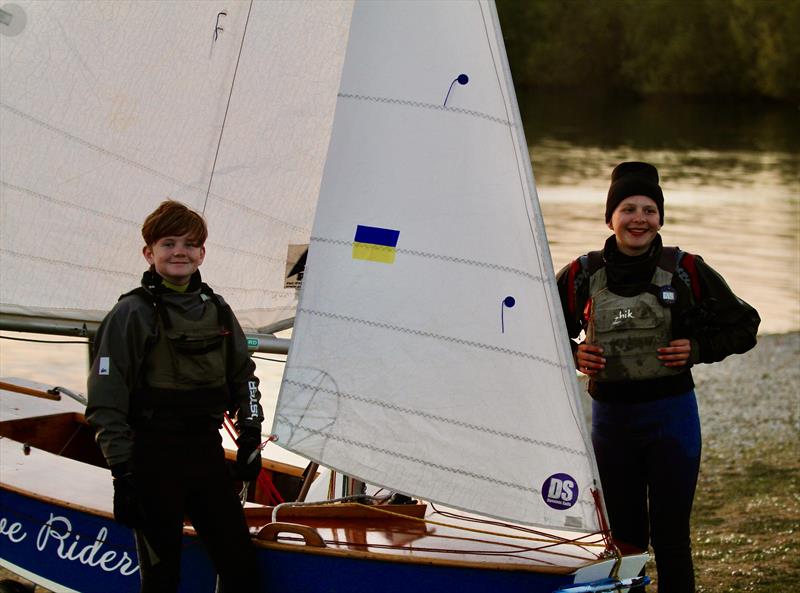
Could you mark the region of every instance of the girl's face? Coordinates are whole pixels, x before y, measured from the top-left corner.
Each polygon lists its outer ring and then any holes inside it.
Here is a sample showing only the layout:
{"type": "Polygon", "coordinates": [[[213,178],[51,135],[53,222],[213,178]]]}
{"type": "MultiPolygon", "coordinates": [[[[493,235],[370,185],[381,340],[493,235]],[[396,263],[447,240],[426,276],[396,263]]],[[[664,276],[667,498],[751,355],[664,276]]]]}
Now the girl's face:
{"type": "Polygon", "coordinates": [[[148,263],[154,266],[156,271],[161,277],[175,285],[182,286],[188,284],[191,276],[203,262],[206,249],[186,234],[179,236],[169,236],[160,238],[152,245],[143,247],[143,254],[148,263]]]}
{"type": "Polygon", "coordinates": [[[626,197],[614,211],[608,226],[614,232],[618,249],[625,255],[634,256],[646,253],[660,228],[661,228],[659,212],[656,203],[652,198],[641,195],[626,197]]]}

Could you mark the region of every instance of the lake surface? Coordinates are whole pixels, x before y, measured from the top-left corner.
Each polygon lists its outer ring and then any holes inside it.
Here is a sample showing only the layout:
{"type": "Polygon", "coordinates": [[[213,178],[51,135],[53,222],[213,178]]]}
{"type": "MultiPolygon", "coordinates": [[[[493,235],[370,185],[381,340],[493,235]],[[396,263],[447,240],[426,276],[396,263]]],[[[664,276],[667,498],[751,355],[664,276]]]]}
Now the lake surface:
{"type": "MultiPolygon", "coordinates": [[[[520,103],[555,269],[559,268],[586,251],[600,248],[610,232],[604,224],[605,199],[612,167],[623,160],[645,160],[658,166],[665,198],[664,242],[700,255],[725,278],[739,296],[757,308],[762,318],[761,333],[778,333],[800,330],[800,112],[796,108],[733,103],[689,103],[664,100],[632,103],[586,97],[531,97],[520,93],[520,103]]],[[[87,360],[85,345],[43,345],[0,340],[0,376],[18,376],[84,391],[87,360]]],[[[257,361],[266,407],[273,405],[282,370],[281,364],[257,361]]],[[[50,340],[57,337],[30,336],[50,340]]]]}
{"type": "Polygon", "coordinates": [[[735,103],[694,103],[663,100],[627,103],[606,99],[550,97],[530,97],[520,94],[520,103],[551,252],[556,270],[587,251],[601,248],[610,231],[604,223],[605,203],[612,167],[625,160],[644,160],[657,166],[665,199],[665,223],[661,233],[665,243],[699,255],[726,279],[736,294],[757,308],[762,318],[761,333],[780,333],[800,329],[800,110],[796,108],[735,103]]]}

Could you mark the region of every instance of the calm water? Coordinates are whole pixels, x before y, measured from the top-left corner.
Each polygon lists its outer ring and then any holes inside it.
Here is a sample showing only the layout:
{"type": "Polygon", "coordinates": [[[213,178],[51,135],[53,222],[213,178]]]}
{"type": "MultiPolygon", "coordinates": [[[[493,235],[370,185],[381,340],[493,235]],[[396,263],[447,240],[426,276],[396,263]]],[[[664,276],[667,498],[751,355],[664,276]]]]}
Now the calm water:
{"type": "Polygon", "coordinates": [[[550,246],[556,270],[587,250],[599,249],[610,232],[604,222],[605,199],[612,167],[623,160],[645,160],[658,166],[665,198],[665,224],[661,232],[665,242],[700,255],[725,278],[736,294],[757,308],[762,318],[761,333],[778,333],[800,329],[800,112],[797,108],[731,103],[680,103],[665,101],[626,104],[588,99],[527,99],[519,97],[550,246]]]}
{"type": "MultiPolygon", "coordinates": [[[[665,198],[664,241],[700,255],[725,278],[737,294],[757,308],[762,316],[762,334],[800,330],[800,133],[800,110],[738,104],[683,104],[667,101],[628,104],[585,98],[531,99],[521,94],[520,102],[551,249],[556,270],[587,250],[600,248],[610,232],[604,224],[604,205],[612,166],[623,160],[644,160],[654,163],[660,171],[665,198]]],[[[0,376],[16,376],[85,390],[86,355],[84,346],[26,344],[0,339],[0,376]]],[[[276,394],[283,365],[258,361],[264,394],[276,394]]]]}

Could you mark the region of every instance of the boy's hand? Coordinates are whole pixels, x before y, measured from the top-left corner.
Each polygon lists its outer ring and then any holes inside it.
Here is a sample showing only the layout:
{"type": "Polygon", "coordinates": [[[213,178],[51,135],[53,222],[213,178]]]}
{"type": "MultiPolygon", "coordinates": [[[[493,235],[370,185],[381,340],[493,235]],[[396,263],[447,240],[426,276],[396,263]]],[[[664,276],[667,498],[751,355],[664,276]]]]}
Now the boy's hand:
{"type": "Polygon", "coordinates": [[[658,358],[664,362],[664,366],[670,367],[685,366],[689,360],[691,353],[691,341],[688,339],[678,339],[670,341],[668,347],[663,347],[658,349],[658,358]]]}
{"type": "Polygon", "coordinates": [[[117,522],[130,528],[134,529],[143,527],[145,523],[145,517],[144,510],[138,495],[136,484],[133,474],[126,468],[116,466],[112,468],[114,492],[113,506],[114,518],[117,522]]]}
{"type": "Polygon", "coordinates": [[[576,365],[578,370],[585,374],[590,376],[594,375],[605,367],[606,359],[602,357],[603,348],[599,346],[588,344],[584,342],[579,344],[576,354],[576,365]]]}
{"type": "Polygon", "coordinates": [[[243,481],[251,481],[257,478],[262,468],[261,461],[261,453],[259,447],[261,440],[261,432],[254,429],[244,429],[237,440],[238,449],[236,462],[233,467],[233,478],[243,481]]]}

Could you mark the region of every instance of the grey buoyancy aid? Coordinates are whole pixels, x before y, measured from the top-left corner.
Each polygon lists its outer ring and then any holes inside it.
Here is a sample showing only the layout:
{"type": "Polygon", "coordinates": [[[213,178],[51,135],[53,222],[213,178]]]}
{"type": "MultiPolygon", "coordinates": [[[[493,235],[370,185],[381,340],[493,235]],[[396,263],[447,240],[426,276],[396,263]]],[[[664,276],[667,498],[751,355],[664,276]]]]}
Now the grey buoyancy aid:
{"type": "Polygon", "coordinates": [[[160,296],[141,288],[130,292],[152,303],[155,308],[155,339],[148,347],[142,368],[139,386],[131,403],[131,412],[140,421],[159,417],[182,418],[204,417],[220,422],[229,402],[227,379],[228,337],[231,333],[226,322],[230,309],[203,283],[200,296],[204,303],[204,311],[198,320],[190,319],[163,303],[160,296]]]}
{"type": "Polygon", "coordinates": [[[672,337],[672,315],[671,306],[675,301],[676,294],[671,286],[677,264],[683,253],[677,248],[664,247],[648,288],[639,294],[626,297],[615,294],[608,287],[605,265],[593,265],[602,252],[588,253],[586,265],[597,268],[590,276],[589,291],[586,313],[588,324],[586,328],[586,342],[603,347],[603,356],[606,360],[605,368],[592,377],[595,382],[639,380],[674,375],[685,371],[685,367],[666,367],[658,357],[657,349],[668,345],[672,337]]]}
{"type": "Polygon", "coordinates": [[[145,384],[151,387],[181,391],[201,388],[215,388],[226,384],[226,337],[229,332],[220,323],[217,307],[207,296],[201,294],[206,306],[199,320],[191,320],[163,305],[161,314],[157,316],[157,338],[147,354],[144,365],[145,384]]]}

